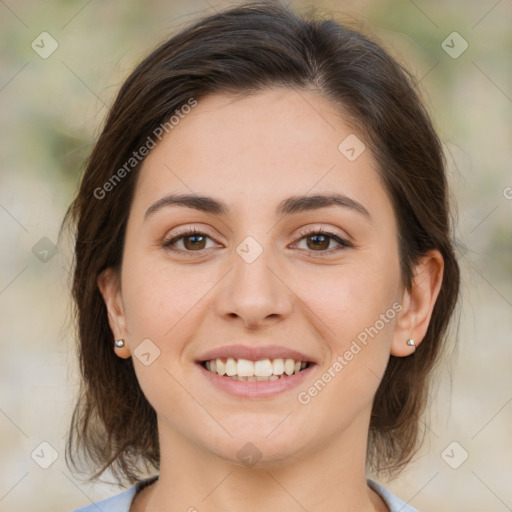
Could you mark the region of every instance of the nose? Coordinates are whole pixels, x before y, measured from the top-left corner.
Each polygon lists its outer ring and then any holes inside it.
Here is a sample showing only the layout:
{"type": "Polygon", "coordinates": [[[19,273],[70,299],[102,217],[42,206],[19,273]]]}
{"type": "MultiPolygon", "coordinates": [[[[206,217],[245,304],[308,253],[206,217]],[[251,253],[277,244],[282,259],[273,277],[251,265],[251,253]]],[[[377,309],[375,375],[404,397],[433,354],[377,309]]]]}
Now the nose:
{"type": "Polygon", "coordinates": [[[278,264],[277,259],[272,257],[270,248],[266,248],[252,262],[250,258],[245,258],[244,253],[233,252],[233,268],[222,282],[222,289],[217,297],[216,304],[217,313],[226,319],[237,320],[242,323],[248,329],[257,329],[277,323],[290,315],[293,305],[293,293],[286,283],[286,278],[283,268],[278,264]]]}

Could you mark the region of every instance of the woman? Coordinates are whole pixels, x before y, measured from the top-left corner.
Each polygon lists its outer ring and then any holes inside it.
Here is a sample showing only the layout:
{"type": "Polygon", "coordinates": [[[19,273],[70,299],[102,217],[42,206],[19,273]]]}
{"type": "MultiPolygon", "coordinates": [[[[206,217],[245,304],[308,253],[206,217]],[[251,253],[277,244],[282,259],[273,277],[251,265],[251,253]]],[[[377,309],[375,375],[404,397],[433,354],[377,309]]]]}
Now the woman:
{"type": "Polygon", "coordinates": [[[221,510],[410,511],[415,509],[366,476],[368,470],[397,475],[419,446],[419,418],[425,407],[430,373],[439,355],[459,291],[459,270],[452,245],[447,186],[441,145],[407,73],[375,42],[333,21],[302,18],[280,4],[251,3],[204,18],[161,45],[137,67],[121,88],[93,151],[68,217],[76,224],[74,291],[78,320],[82,391],[74,413],[68,447],[70,466],[84,454],[98,477],[107,468],[130,489],[79,511],[216,511],[221,510]]]}

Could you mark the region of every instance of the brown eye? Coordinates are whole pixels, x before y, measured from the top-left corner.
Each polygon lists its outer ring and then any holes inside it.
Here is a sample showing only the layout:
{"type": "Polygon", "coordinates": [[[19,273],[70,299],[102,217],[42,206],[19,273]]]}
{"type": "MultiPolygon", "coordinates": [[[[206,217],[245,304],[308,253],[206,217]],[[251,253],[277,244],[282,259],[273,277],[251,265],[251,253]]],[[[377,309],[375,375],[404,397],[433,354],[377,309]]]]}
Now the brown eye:
{"type": "Polygon", "coordinates": [[[163,242],[163,247],[178,252],[199,252],[202,250],[206,249],[207,240],[211,240],[210,236],[194,229],[179,234],[163,242]],[[177,247],[181,243],[183,247],[177,247]]]}
{"type": "Polygon", "coordinates": [[[191,235],[189,236],[183,236],[184,244],[185,248],[189,250],[200,249],[204,249],[204,246],[206,241],[206,237],[201,235],[191,235]]]}
{"type": "Polygon", "coordinates": [[[330,237],[322,234],[317,234],[306,237],[308,249],[316,250],[319,249],[328,249],[330,244],[330,237]]]}
{"type": "Polygon", "coordinates": [[[313,252],[320,253],[321,255],[328,254],[342,250],[349,247],[354,247],[348,241],[333,233],[320,230],[313,230],[311,231],[301,231],[302,237],[299,242],[306,241],[306,250],[312,253],[313,252]],[[333,241],[339,246],[330,247],[332,241],[333,241]]]}

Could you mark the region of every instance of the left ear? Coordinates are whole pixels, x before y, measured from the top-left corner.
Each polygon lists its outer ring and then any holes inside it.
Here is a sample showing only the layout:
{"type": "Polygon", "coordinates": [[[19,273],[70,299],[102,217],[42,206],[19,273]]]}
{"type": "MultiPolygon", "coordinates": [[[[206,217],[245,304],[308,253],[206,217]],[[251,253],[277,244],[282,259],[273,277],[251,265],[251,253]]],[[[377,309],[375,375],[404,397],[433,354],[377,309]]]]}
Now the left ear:
{"type": "Polygon", "coordinates": [[[391,346],[391,355],[401,357],[411,355],[414,349],[406,344],[408,339],[412,338],[417,346],[421,343],[426,334],[434,306],[440,291],[443,277],[444,265],[444,260],[440,252],[436,249],[428,252],[423,256],[415,267],[411,290],[404,290],[401,303],[402,309],[398,317],[391,346]]]}

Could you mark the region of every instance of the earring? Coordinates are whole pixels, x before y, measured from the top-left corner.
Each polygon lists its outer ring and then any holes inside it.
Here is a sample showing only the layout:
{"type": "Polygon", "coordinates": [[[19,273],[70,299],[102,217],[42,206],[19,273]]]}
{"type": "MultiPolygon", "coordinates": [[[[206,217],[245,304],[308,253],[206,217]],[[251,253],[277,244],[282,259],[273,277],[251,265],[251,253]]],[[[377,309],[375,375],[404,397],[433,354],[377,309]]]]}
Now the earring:
{"type": "Polygon", "coordinates": [[[409,338],[406,342],[406,343],[408,346],[412,346],[414,349],[415,350],[416,350],[416,346],[414,340],[411,338],[409,338]]]}
{"type": "Polygon", "coordinates": [[[124,347],[125,344],[123,339],[117,339],[119,340],[115,340],[114,345],[116,348],[120,348],[124,347]]]}

